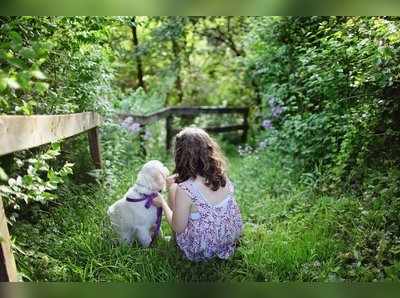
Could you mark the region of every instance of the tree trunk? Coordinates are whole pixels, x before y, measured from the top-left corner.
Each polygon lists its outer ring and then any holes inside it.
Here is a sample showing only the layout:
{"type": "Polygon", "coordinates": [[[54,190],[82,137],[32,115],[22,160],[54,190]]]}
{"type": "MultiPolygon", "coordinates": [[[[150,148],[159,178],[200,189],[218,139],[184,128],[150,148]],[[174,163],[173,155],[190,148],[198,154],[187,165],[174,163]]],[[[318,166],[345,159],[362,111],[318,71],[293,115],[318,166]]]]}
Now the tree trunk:
{"type": "Polygon", "coordinates": [[[178,101],[178,103],[182,103],[183,99],[183,94],[181,77],[180,75],[181,67],[180,54],[181,50],[179,46],[177,41],[174,39],[172,39],[172,44],[173,52],[175,57],[176,69],[176,74],[175,87],[177,91],[178,101]]]}
{"type": "Polygon", "coordinates": [[[145,83],[143,79],[143,72],[142,61],[139,53],[138,52],[139,44],[137,30],[136,22],[135,17],[132,17],[131,21],[132,39],[135,49],[135,55],[137,67],[137,74],[138,86],[143,88],[142,89],[146,92],[146,88],[145,83]]]}

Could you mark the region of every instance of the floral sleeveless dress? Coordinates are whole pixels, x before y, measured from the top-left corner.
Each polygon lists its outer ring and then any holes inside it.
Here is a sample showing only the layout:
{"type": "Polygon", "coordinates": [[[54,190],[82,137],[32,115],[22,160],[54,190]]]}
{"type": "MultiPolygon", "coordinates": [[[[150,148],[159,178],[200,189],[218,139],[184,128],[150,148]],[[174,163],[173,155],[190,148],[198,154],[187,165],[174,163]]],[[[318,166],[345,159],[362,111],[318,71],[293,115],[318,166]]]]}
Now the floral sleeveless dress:
{"type": "Polygon", "coordinates": [[[217,257],[223,259],[228,259],[234,252],[236,243],[242,232],[242,221],[239,208],[234,198],[234,189],[232,183],[228,180],[229,194],[220,204],[214,205],[209,203],[198,189],[191,179],[178,184],[188,195],[199,211],[190,214],[187,226],[183,232],[176,234],[176,241],[179,247],[188,259],[194,261],[202,261],[217,257]]]}

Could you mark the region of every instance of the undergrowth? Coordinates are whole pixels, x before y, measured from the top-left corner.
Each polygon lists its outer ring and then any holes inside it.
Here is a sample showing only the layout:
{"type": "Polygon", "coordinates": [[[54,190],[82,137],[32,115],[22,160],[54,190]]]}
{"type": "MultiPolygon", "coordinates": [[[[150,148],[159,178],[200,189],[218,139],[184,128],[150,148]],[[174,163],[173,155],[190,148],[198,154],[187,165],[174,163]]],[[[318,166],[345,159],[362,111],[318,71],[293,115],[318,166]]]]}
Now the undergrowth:
{"type": "MultiPolygon", "coordinates": [[[[363,212],[364,203],[360,199],[344,195],[337,197],[317,191],[312,182],[321,178],[298,173],[290,169],[273,152],[248,154],[240,156],[230,149],[230,172],[236,188],[236,196],[240,205],[245,225],[244,233],[239,246],[233,258],[227,261],[213,261],[206,263],[192,263],[184,259],[174,244],[163,237],[171,234],[169,227],[163,224],[163,235],[152,248],[144,249],[136,245],[130,247],[117,244],[106,214],[106,208],[113,202],[121,197],[134,180],[136,173],[143,161],[134,151],[126,155],[127,148],[110,147],[105,150],[118,150],[111,155],[113,167],[109,166],[105,177],[78,182],[71,180],[61,187],[58,195],[59,199],[45,208],[32,208],[33,212],[11,228],[14,237],[18,268],[25,280],[56,281],[145,281],[149,282],[168,281],[320,281],[353,280],[368,281],[386,278],[398,280],[399,262],[387,263],[389,253],[396,254],[395,243],[386,234],[386,242],[378,241],[377,253],[381,263],[370,257],[367,253],[375,243],[369,238],[378,237],[382,232],[378,219],[373,219],[383,208],[382,204],[375,203],[375,211],[363,212]]],[[[164,154],[160,158],[171,167],[171,160],[164,154]]],[[[148,158],[157,158],[156,153],[148,158]]],[[[390,259],[397,259],[392,254],[390,259]]]]}

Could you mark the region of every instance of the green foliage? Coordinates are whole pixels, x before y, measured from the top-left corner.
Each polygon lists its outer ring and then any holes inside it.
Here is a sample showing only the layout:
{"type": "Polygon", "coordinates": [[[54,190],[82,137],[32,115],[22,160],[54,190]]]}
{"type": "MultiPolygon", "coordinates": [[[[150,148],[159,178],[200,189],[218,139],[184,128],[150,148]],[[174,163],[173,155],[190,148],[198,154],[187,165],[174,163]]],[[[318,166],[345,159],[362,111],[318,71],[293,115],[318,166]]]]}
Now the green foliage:
{"type": "Polygon", "coordinates": [[[113,74],[112,62],[113,55],[106,43],[111,34],[109,26],[119,21],[105,18],[90,18],[76,17],[72,18],[58,17],[1,17],[0,22],[0,63],[2,67],[0,74],[0,112],[11,114],[59,113],[78,112],[88,110],[104,110],[110,95],[116,94],[112,86],[113,74]]]}
{"type": "MultiPolygon", "coordinates": [[[[27,204],[35,202],[45,203],[56,198],[55,192],[60,184],[64,182],[64,178],[72,173],[73,164],[67,162],[59,169],[55,169],[50,166],[49,162],[55,159],[60,153],[60,145],[55,142],[48,150],[34,158],[30,158],[27,160],[22,160],[18,158],[15,158],[15,163],[17,166],[20,173],[24,172],[26,173],[18,175],[14,178],[9,178],[6,185],[0,185],[0,192],[5,200],[4,205],[14,210],[20,209],[22,203],[27,204]]],[[[13,213],[10,219],[15,221],[15,217],[19,215],[17,213],[13,213]]],[[[3,178],[7,177],[3,170],[3,178]]]]}
{"type": "MultiPolygon", "coordinates": [[[[111,102],[121,91],[114,86],[114,70],[113,61],[116,57],[108,43],[112,35],[112,28],[120,26],[124,20],[116,18],[58,17],[0,17],[0,114],[21,114],[25,115],[71,113],[91,110],[110,115],[113,111],[111,102]]],[[[1,178],[8,182],[0,187],[5,194],[6,204],[13,212],[13,218],[23,211],[19,208],[29,206],[31,202],[38,201],[44,203],[55,198],[57,185],[62,184],[70,173],[72,164],[68,160],[68,154],[62,154],[58,145],[45,152],[35,149],[0,158],[2,173],[1,178]]],[[[87,140],[83,143],[74,143],[75,147],[71,151],[84,153],[79,157],[74,157],[79,170],[83,169],[83,157],[89,154],[81,148],[87,148],[87,140]]],[[[69,146],[67,140],[63,145],[63,149],[69,146]]]]}
{"type": "Polygon", "coordinates": [[[254,77],[261,90],[262,98],[258,121],[267,119],[271,122],[264,122],[265,130],[260,132],[257,138],[267,150],[280,152],[280,159],[290,161],[290,168],[307,173],[307,183],[322,200],[325,195],[336,195],[339,199],[331,208],[335,211],[331,222],[336,222],[335,237],[344,243],[346,248],[337,255],[338,265],[329,275],[336,279],[376,280],[387,278],[398,280],[399,276],[393,272],[398,268],[397,253],[399,248],[398,235],[399,217],[390,210],[398,210],[400,176],[398,170],[399,156],[399,107],[398,103],[399,53],[399,19],[379,17],[284,17],[258,19],[253,25],[251,36],[253,41],[248,60],[248,75],[254,77]],[[278,105],[284,111],[276,117],[276,109],[278,105]]]}
{"type": "Polygon", "coordinates": [[[150,92],[146,93],[142,88],[138,88],[130,94],[122,99],[120,102],[118,102],[116,107],[117,109],[127,113],[132,113],[140,115],[141,114],[146,114],[162,109],[164,106],[165,99],[165,95],[161,93],[155,92],[150,92]]]}
{"type": "MultiPolygon", "coordinates": [[[[248,89],[243,77],[245,66],[242,62],[245,53],[243,44],[249,21],[247,18],[235,17],[135,17],[139,43],[137,47],[127,46],[121,52],[122,57],[131,56],[133,50],[136,57],[140,58],[144,75],[144,82],[148,90],[157,91],[165,98],[165,105],[242,105],[246,102],[250,102],[253,95],[252,90],[248,89]]],[[[128,63],[122,66],[125,79],[123,83],[123,88],[139,87],[137,61],[125,59],[128,63]],[[136,78],[133,82],[125,78],[136,78]]]]}
{"type": "Polygon", "coordinates": [[[255,76],[264,98],[260,111],[262,117],[270,117],[271,108],[266,104],[272,99],[284,107],[284,114],[272,121],[277,132],[267,131],[265,136],[275,143],[285,153],[296,157],[307,170],[313,169],[316,164],[323,165],[341,181],[349,184],[355,181],[360,184],[367,167],[377,165],[387,159],[398,162],[399,123],[398,119],[399,107],[396,98],[399,88],[397,81],[400,74],[398,60],[399,54],[398,46],[400,39],[398,27],[400,23],[397,18],[329,17],[287,17],[283,18],[260,18],[253,26],[253,42],[248,67],[248,76],[255,76]]]}

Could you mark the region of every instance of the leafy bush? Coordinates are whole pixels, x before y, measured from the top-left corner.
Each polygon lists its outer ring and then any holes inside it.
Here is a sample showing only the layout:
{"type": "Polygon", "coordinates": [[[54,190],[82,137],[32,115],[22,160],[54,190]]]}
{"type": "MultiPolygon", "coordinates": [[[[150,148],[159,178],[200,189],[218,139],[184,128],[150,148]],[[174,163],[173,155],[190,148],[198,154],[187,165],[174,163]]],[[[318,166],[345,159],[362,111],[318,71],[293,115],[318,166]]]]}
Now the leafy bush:
{"type": "MultiPolygon", "coordinates": [[[[121,92],[114,85],[114,67],[112,63],[115,56],[108,44],[111,35],[110,26],[122,24],[123,19],[109,18],[62,17],[0,17],[0,114],[20,114],[25,115],[70,113],[86,111],[96,111],[109,115],[113,112],[111,99],[121,92]]],[[[59,144],[47,149],[40,148],[9,155],[0,159],[4,174],[12,177],[1,187],[5,197],[5,205],[13,210],[13,217],[19,212],[16,210],[34,201],[45,202],[54,198],[57,185],[64,183],[71,172],[72,163],[68,162],[70,157],[77,161],[78,172],[85,169],[83,156],[88,156],[87,147],[87,140],[83,142],[63,142],[62,151],[59,144]],[[63,150],[83,153],[78,157],[63,150]]]]}
{"type": "Polygon", "coordinates": [[[338,178],[340,183],[352,184],[356,181],[360,184],[367,168],[387,160],[398,162],[400,122],[398,122],[399,106],[395,98],[399,89],[397,82],[400,72],[398,62],[400,37],[398,28],[400,24],[399,18],[369,17],[283,17],[284,18],[259,18],[253,26],[253,41],[248,62],[248,75],[255,77],[262,91],[264,99],[260,112],[263,118],[272,120],[272,126],[277,130],[275,134],[268,131],[263,135],[282,150],[284,154],[294,155],[307,170],[321,164],[338,178]],[[268,103],[272,97],[285,108],[282,114],[278,119],[271,119],[272,109],[268,103]]]}
{"type": "MultiPolygon", "coordinates": [[[[49,162],[53,160],[60,155],[60,144],[53,144],[50,148],[43,153],[31,158],[24,160],[16,158],[14,160],[19,172],[20,173],[24,171],[26,174],[20,174],[14,178],[9,178],[6,185],[0,185],[0,193],[5,200],[4,204],[6,208],[10,208],[16,211],[20,209],[22,204],[26,205],[32,202],[46,203],[48,201],[52,200],[57,196],[53,193],[58,187],[59,184],[64,182],[66,176],[72,174],[72,170],[73,164],[66,162],[61,168],[57,169],[50,166],[49,162]]],[[[10,219],[15,221],[18,214],[14,212],[10,218],[10,219]]]]}

